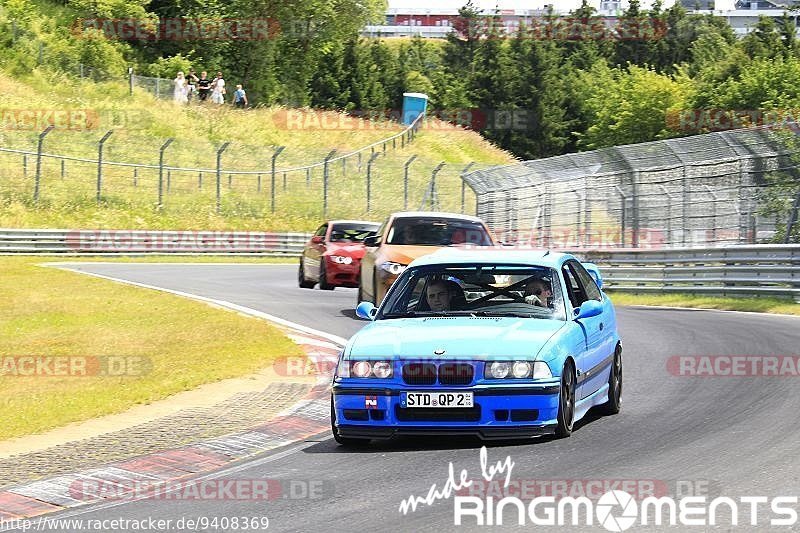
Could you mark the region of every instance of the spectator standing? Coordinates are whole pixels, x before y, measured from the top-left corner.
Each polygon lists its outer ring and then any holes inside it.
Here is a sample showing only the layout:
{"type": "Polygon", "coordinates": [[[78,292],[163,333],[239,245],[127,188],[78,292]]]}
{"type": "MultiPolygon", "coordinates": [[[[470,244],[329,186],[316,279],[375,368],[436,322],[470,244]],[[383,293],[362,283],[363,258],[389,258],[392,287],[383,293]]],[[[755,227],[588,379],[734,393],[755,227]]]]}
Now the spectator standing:
{"type": "Polygon", "coordinates": [[[247,96],[241,84],[236,84],[236,90],[234,94],[234,103],[235,107],[240,108],[245,108],[248,104],[247,96]]]}
{"type": "Polygon", "coordinates": [[[211,85],[212,89],[212,94],[211,98],[213,103],[220,104],[224,104],[224,96],[226,93],[225,85],[225,81],[223,77],[221,72],[218,72],[216,76],[211,85]]]}
{"type": "Polygon", "coordinates": [[[189,71],[187,77],[188,91],[187,95],[187,99],[190,103],[192,99],[196,94],[197,88],[197,84],[199,79],[195,73],[195,71],[192,67],[189,71]]]}
{"type": "Polygon", "coordinates": [[[188,87],[187,82],[182,71],[179,71],[174,81],[174,101],[180,104],[184,104],[188,102],[187,93],[188,95],[188,87]]]}
{"type": "Polygon", "coordinates": [[[200,101],[204,101],[208,98],[211,88],[211,81],[207,77],[207,72],[203,71],[200,78],[197,83],[198,89],[198,96],[200,101]]]}

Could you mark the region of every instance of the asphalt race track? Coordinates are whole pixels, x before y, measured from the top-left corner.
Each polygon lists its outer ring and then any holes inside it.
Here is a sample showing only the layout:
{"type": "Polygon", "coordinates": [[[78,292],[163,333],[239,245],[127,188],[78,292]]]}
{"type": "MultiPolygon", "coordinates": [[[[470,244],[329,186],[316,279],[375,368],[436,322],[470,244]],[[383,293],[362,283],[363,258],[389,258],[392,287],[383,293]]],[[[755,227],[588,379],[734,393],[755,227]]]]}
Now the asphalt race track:
{"type": "MultiPolygon", "coordinates": [[[[670,493],[688,485],[727,497],[800,495],[800,427],[800,377],[689,377],[672,375],[667,369],[668,357],[686,355],[797,355],[800,344],[800,318],[706,311],[620,308],[618,314],[624,349],[623,409],[620,415],[583,422],[569,439],[520,441],[488,444],[490,464],[510,456],[514,463],[512,480],[648,480],[668,488],[670,493]]],[[[313,499],[280,499],[268,502],[236,501],[145,501],[74,509],[60,514],[84,519],[131,518],[179,519],[183,517],[268,516],[271,531],[443,531],[453,529],[453,501],[443,500],[405,515],[399,512],[400,502],[412,494],[424,497],[434,482],[440,489],[448,477],[448,463],[452,460],[456,473],[466,468],[470,479],[480,478],[479,441],[468,439],[429,439],[374,443],[366,449],[341,449],[328,434],[256,458],[223,476],[232,479],[276,478],[281,480],[322,481],[322,494],[313,499]]],[[[74,269],[187,292],[239,304],[346,338],[365,324],[354,317],[355,289],[337,289],[333,292],[297,288],[295,266],[273,265],[84,264],[74,269]]],[[[460,529],[476,530],[473,521],[460,529]]],[[[737,530],[765,530],[747,526],[737,530]]],[[[596,524],[592,531],[606,531],[596,524]]]]}

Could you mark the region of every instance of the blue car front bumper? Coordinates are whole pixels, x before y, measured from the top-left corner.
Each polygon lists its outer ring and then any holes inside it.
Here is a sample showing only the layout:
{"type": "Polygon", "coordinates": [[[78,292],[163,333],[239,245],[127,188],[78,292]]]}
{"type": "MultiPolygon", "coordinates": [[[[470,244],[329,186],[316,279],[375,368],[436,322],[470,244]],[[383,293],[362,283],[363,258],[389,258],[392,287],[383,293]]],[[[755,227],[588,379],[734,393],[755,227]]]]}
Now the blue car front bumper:
{"type": "Polygon", "coordinates": [[[504,385],[476,385],[468,387],[428,387],[394,384],[390,386],[368,386],[349,383],[338,383],[333,386],[333,405],[338,433],[343,437],[381,439],[410,435],[471,435],[486,439],[507,439],[552,434],[556,429],[560,386],[557,379],[547,383],[504,385]],[[401,405],[401,395],[404,391],[453,392],[471,391],[473,395],[473,408],[408,408],[401,405]]]}

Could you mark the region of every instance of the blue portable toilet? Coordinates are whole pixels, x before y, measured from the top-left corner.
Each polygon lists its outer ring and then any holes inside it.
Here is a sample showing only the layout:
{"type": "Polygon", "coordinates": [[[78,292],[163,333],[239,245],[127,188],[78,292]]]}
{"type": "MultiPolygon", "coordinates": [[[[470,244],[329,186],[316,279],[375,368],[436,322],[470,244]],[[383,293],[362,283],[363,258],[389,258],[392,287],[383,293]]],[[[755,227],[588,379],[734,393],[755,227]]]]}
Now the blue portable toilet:
{"type": "Polygon", "coordinates": [[[416,120],[419,115],[425,115],[427,109],[428,97],[426,94],[420,93],[403,93],[403,101],[402,122],[406,125],[411,125],[416,120]]]}

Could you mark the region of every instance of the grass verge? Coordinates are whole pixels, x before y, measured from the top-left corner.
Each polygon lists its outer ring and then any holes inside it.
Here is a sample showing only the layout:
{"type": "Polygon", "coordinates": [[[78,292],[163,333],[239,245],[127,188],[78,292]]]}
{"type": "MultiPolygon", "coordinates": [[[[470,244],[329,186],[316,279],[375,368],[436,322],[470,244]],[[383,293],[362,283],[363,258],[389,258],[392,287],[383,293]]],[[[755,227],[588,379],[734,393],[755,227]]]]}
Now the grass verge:
{"type": "Polygon", "coordinates": [[[278,356],[300,355],[300,349],[275,328],[261,320],[247,317],[168,294],[123,285],[38,265],[44,259],[28,257],[0,257],[0,344],[0,374],[0,404],[3,420],[0,430],[0,439],[37,433],[70,423],[123,411],[137,404],[146,404],[203,384],[256,372],[278,356]],[[147,369],[140,375],[73,377],[7,375],[14,357],[31,355],[80,357],[117,356],[140,359],[139,369],[147,369]]]}
{"type": "Polygon", "coordinates": [[[642,305],[653,306],[663,306],[756,312],[777,314],[800,315],[800,305],[790,299],[776,298],[744,298],[701,296],[680,293],[672,294],[635,294],[614,292],[609,289],[608,293],[615,305],[620,306],[642,305]]]}

